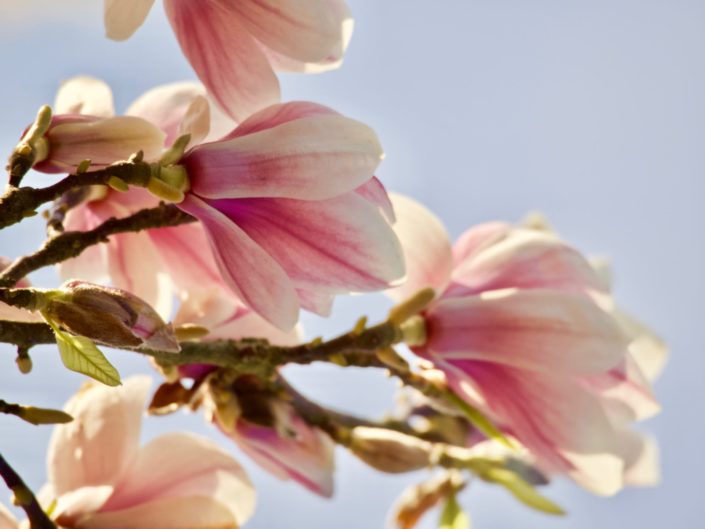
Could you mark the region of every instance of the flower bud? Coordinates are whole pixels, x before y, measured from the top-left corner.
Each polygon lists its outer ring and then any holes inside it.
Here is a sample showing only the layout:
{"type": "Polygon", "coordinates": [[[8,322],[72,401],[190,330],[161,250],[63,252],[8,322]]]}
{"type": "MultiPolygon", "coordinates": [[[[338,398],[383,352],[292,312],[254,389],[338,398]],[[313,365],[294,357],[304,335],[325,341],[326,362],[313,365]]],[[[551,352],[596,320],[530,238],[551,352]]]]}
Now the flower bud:
{"type": "Polygon", "coordinates": [[[431,443],[397,432],[378,428],[366,427],[357,427],[352,430],[349,448],[355,455],[374,468],[383,472],[392,473],[402,473],[421,469],[429,466],[431,457],[432,447],[431,443]]]}
{"type": "Polygon", "coordinates": [[[107,118],[79,115],[60,115],[54,117],[48,130],[43,137],[47,144],[45,151],[36,161],[35,169],[44,173],[75,172],[80,164],[87,159],[91,161],[90,169],[102,169],[118,161],[124,160],[140,150],[148,161],[159,157],[164,143],[164,135],[158,127],[138,117],[126,116],[107,118]]]}
{"type": "Polygon", "coordinates": [[[124,290],[101,286],[81,281],[73,280],[64,284],[60,290],[48,294],[48,304],[42,312],[45,318],[71,332],[109,346],[124,347],[138,347],[143,346],[164,351],[178,352],[180,348],[171,325],[164,322],[154,309],[141,299],[124,290]]]}

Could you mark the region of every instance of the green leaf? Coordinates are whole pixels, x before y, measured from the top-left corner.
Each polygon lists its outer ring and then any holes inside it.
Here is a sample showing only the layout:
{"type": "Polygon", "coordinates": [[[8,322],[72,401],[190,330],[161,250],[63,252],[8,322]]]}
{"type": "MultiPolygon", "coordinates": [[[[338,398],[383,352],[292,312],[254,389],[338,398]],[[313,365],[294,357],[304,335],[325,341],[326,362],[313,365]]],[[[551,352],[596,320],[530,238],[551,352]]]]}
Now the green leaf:
{"type": "Polygon", "coordinates": [[[121,379],[119,373],[92,341],[84,337],[71,335],[58,329],[55,325],[51,325],[56,335],[57,342],[63,363],[69,369],[83,374],[93,378],[109,386],[117,386],[121,384],[121,379]]]}
{"type": "Polygon", "coordinates": [[[469,517],[458,503],[454,494],[448,498],[441,514],[439,525],[439,529],[471,529],[471,522],[469,517]]]}
{"type": "Polygon", "coordinates": [[[566,514],[564,510],[550,500],[538,493],[534,487],[525,481],[518,474],[508,469],[499,467],[487,468],[483,473],[481,477],[486,480],[502,485],[513,495],[520,501],[526,505],[542,512],[555,515],[561,515],[566,514]]]}
{"type": "Polygon", "coordinates": [[[463,412],[470,423],[483,433],[487,437],[498,442],[511,449],[516,449],[515,445],[493,424],[491,420],[484,415],[480,410],[472,406],[452,391],[448,391],[445,397],[458,407],[463,412]]]}

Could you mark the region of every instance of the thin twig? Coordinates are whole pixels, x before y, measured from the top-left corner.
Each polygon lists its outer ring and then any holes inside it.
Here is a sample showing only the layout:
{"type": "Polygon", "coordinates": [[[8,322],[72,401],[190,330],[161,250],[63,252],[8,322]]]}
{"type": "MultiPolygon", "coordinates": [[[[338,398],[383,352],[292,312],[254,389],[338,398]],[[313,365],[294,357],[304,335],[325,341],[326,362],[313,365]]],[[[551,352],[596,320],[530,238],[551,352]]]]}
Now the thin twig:
{"type": "Polygon", "coordinates": [[[127,217],[118,219],[114,218],[109,219],[93,230],[83,232],[79,231],[66,232],[46,240],[42,247],[33,254],[19,258],[0,274],[0,287],[11,287],[30,273],[44,267],[59,263],[71,258],[76,257],[89,247],[107,241],[109,236],[121,233],[134,232],[154,228],[173,226],[192,222],[196,220],[173,205],[162,204],[154,208],[144,209],[127,217]]]}
{"type": "Polygon", "coordinates": [[[35,496],[31,490],[0,453],[0,474],[7,485],[12,491],[15,497],[16,502],[25,512],[29,520],[31,529],[56,529],[57,527],[46,514],[38,502],[35,496]]]}

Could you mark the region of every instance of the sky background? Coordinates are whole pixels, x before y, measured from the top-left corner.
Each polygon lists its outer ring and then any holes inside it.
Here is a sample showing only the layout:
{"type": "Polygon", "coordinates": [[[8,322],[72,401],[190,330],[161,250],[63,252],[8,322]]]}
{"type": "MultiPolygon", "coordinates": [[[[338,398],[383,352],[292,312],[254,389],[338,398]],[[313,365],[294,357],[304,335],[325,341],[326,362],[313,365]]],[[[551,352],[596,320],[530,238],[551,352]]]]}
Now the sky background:
{"type": "MultiPolygon", "coordinates": [[[[664,479],[657,489],[627,490],[612,499],[595,498],[567,481],[558,480],[545,492],[569,511],[569,518],[554,519],[527,509],[496,487],[474,484],[461,498],[478,529],[624,528],[700,528],[705,510],[705,454],[701,448],[705,432],[704,246],[705,96],[705,2],[673,0],[492,0],[351,0],[357,26],[343,69],[319,76],[284,76],[282,81],[285,100],[308,99],[326,104],[375,127],[388,155],[378,174],[390,189],[416,197],[438,213],[454,237],[475,223],[496,219],[517,220],[530,210],[542,210],[564,237],[586,253],[612,257],[617,299],[625,308],[653,326],[671,345],[670,365],[655,388],[665,412],[643,426],[661,441],[664,479]]],[[[157,3],[145,26],[127,43],[113,43],[103,37],[101,2],[84,0],[0,1],[0,152],[8,153],[41,104],[52,102],[59,81],[80,73],[102,77],[112,85],[119,111],[146,89],[162,83],[194,78],[157,3]]],[[[406,485],[421,479],[425,473],[391,478],[376,473],[339,451],[335,500],[323,501],[293,484],[280,482],[243,460],[259,490],[259,508],[248,528],[364,529],[383,526],[390,503],[406,485]]],[[[322,402],[373,415],[393,407],[394,386],[381,375],[326,367],[287,370],[297,385],[322,402]]],[[[65,371],[52,347],[34,352],[35,370],[27,377],[16,372],[12,348],[0,345],[0,399],[60,407],[82,382],[81,376],[65,371]]],[[[0,450],[36,488],[45,480],[44,457],[50,430],[26,425],[11,417],[0,417],[0,450]]],[[[380,319],[389,303],[377,295],[338,300],[332,319],[304,318],[308,336],[331,335],[347,329],[362,312],[380,319]]],[[[0,233],[0,253],[13,257],[36,249],[44,232],[40,220],[34,220],[0,233]]],[[[190,428],[229,448],[228,441],[193,414],[145,420],[145,440],[163,431],[190,428]]],[[[145,360],[123,353],[109,355],[123,375],[150,370],[145,360]]],[[[54,271],[35,273],[34,282],[42,287],[59,284],[54,271]]],[[[433,513],[422,528],[436,527],[433,513]]],[[[27,182],[49,182],[44,175],[27,182]]]]}

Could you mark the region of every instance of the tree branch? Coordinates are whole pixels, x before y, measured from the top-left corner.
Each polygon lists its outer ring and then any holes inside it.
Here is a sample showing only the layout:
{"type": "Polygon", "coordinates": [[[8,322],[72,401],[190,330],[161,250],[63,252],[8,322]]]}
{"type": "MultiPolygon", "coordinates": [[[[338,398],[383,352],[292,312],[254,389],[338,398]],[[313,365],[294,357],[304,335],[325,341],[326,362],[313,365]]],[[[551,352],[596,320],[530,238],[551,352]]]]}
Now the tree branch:
{"type": "Polygon", "coordinates": [[[7,485],[13,492],[17,503],[25,512],[29,520],[31,529],[56,529],[57,527],[46,514],[38,502],[33,493],[16,472],[0,453],[0,474],[7,485]]]}
{"type": "Polygon", "coordinates": [[[77,231],[66,232],[46,240],[42,247],[33,254],[19,258],[0,274],[0,287],[11,287],[18,281],[30,273],[46,266],[56,264],[77,256],[89,247],[107,241],[109,236],[121,233],[134,232],[154,228],[173,226],[192,222],[196,220],[172,204],[162,204],[154,208],[145,209],[127,217],[119,219],[115,218],[109,219],[93,230],[83,232],[77,231]]]}
{"type": "Polygon", "coordinates": [[[107,184],[111,177],[117,177],[129,184],[146,186],[151,176],[151,165],[141,160],[136,154],[131,160],[113,164],[105,169],[77,174],[69,175],[53,185],[43,188],[37,189],[30,187],[18,187],[8,186],[4,194],[0,199],[0,230],[35,214],[37,209],[41,205],[61,197],[64,193],[80,187],[107,184]]]}

